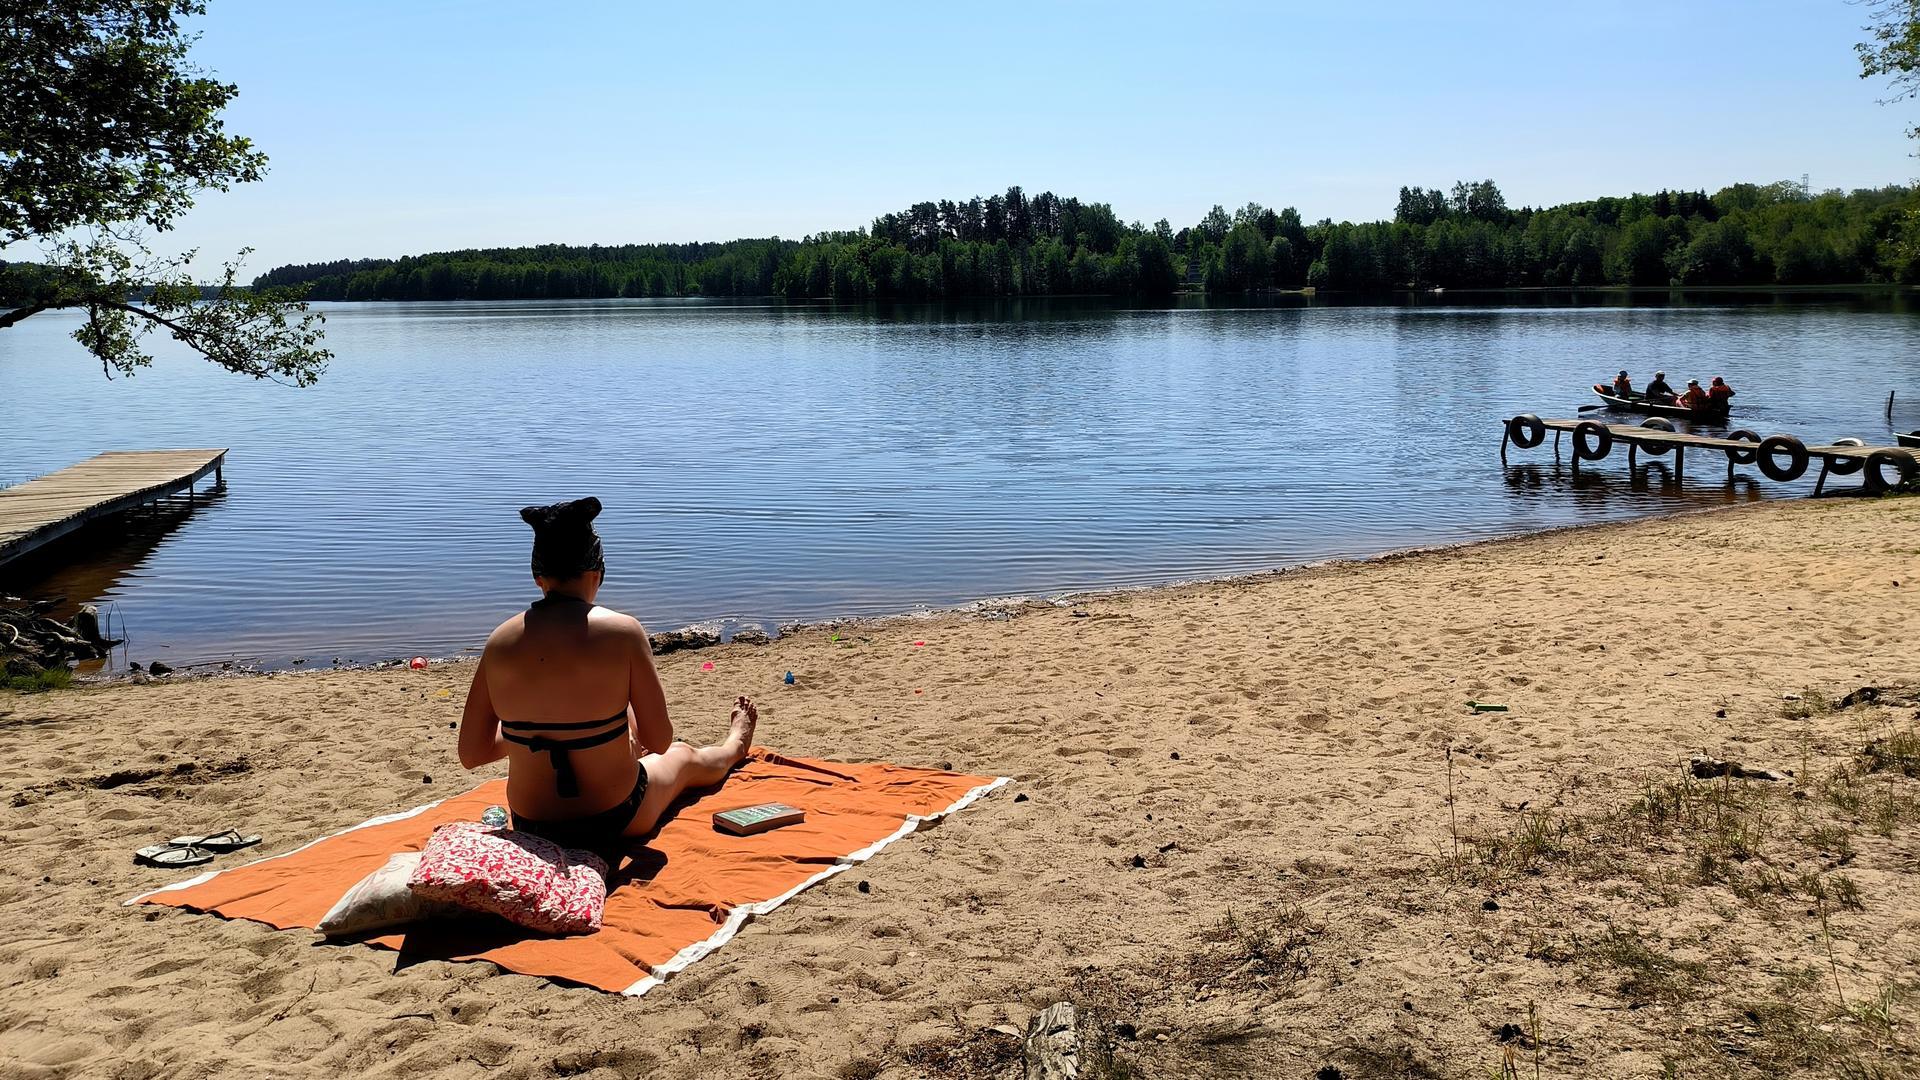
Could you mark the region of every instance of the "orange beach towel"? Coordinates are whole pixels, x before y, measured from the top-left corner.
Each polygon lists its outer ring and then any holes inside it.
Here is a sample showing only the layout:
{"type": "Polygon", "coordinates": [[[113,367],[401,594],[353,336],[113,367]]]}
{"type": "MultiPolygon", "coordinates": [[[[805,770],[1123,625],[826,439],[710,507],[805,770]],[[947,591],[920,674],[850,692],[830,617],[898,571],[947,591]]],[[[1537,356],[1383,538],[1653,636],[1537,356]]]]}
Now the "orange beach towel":
{"type": "MultiPolygon", "coordinates": [[[[601,932],[579,937],[550,938],[507,925],[425,924],[368,939],[370,943],[399,950],[405,959],[487,960],[514,972],[565,980],[611,992],[639,995],[726,943],[749,918],[770,911],[808,887],[866,860],[923,824],[963,808],[1008,780],[880,763],[848,764],[785,757],[757,747],[719,790],[682,807],[642,846],[637,843],[613,875],[601,932]],[[732,836],[713,829],[712,812],[766,802],[784,802],[804,810],[805,822],[752,836],[732,836]]],[[[455,797],[370,821],[281,855],[177,883],[127,901],[174,906],[265,923],[276,928],[313,927],[349,887],[398,852],[421,849],[437,824],[478,818],[486,806],[505,803],[504,780],[490,782],[455,797]]]]}

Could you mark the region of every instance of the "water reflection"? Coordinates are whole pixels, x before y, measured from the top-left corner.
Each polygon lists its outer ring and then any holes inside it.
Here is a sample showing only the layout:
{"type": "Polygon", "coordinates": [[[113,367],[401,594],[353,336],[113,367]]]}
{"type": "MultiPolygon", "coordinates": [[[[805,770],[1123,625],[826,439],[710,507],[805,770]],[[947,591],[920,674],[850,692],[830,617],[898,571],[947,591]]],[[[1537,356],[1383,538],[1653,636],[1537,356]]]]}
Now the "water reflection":
{"type": "Polygon", "coordinates": [[[1585,463],[1576,476],[1569,459],[1551,464],[1510,464],[1502,471],[1510,494],[1518,498],[1569,497],[1600,509],[1606,499],[1625,493],[1660,496],[1673,509],[1710,507],[1758,501],[1767,496],[1760,478],[1737,471],[1730,479],[1719,466],[1700,473],[1690,470],[1682,477],[1665,461],[1644,459],[1629,472],[1622,461],[1610,472],[1603,463],[1585,463]]]}
{"type": "MultiPolygon", "coordinates": [[[[160,545],[188,523],[195,513],[207,510],[223,502],[228,489],[222,483],[208,489],[167,497],[128,512],[94,522],[42,548],[0,567],[0,595],[22,595],[55,602],[48,614],[59,621],[70,621],[83,605],[116,596],[160,545]]],[[[125,639],[106,659],[83,662],[78,669],[83,673],[124,666],[137,643],[125,610],[109,598],[100,608],[101,628],[107,637],[125,639]]]]}
{"type": "Polygon", "coordinates": [[[939,306],[628,301],[326,305],[335,365],[318,387],[302,392],[232,378],[159,342],[160,361],[136,379],[104,383],[50,313],[0,334],[0,476],[48,472],[108,448],[230,445],[221,508],[133,546],[95,551],[19,587],[114,603],[143,643],[185,660],[260,653],[269,665],[301,656],[371,659],[460,652],[530,597],[520,505],[596,493],[611,566],[606,599],[661,628],[722,619],[752,625],[952,604],[987,596],[1147,584],[1811,491],[1813,480],[1778,486],[1698,459],[1677,486],[1663,458],[1628,476],[1620,452],[1572,478],[1565,446],[1499,455],[1500,419],[1523,411],[1569,418],[1615,370],[1729,379],[1738,389],[1734,424],[1759,432],[1887,440],[1886,391],[1920,403],[1920,323],[1899,297],[1790,294],[1761,305],[1661,294],[1445,294],[1390,308],[1302,295],[1155,307],[1056,299],[939,306]]]}

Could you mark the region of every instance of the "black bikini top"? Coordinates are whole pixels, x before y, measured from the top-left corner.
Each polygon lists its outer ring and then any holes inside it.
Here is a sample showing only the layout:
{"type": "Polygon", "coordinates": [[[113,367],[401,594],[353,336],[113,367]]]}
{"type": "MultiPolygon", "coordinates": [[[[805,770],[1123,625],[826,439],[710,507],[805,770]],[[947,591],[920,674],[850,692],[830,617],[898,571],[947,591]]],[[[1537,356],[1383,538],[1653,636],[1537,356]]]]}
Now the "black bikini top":
{"type": "Polygon", "coordinates": [[[627,714],[624,707],[621,712],[602,720],[583,722],[536,722],[502,721],[502,737],[511,742],[528,747],[532,752],[549,754],[556,778],[556,793],[563,798],[573,798],[579,795],[578,779],[570,759],[570,751],[582,750],[609,742],[625,734],[627,714]],[[570,731],[615,726],[578,738],[554,739],[542,734],[517,734],[506,729],[510,727],[542,732],[570,731]]]}

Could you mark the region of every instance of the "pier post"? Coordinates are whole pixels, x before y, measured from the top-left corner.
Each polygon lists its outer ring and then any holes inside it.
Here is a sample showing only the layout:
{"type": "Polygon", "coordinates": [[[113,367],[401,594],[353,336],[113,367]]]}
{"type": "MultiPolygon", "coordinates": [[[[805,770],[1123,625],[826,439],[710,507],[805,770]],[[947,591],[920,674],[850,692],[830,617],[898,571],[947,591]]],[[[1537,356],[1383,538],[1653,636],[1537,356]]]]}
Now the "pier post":
{"type": "Polygon", "coordinates": [[[1682,482],[1684,477],[1684,465],[1685,445],[1675,447],[1675,475],[1676,485],[1682,482]]]}
{"type": "Polygon", "coordinates": [[[1633,442],[1628,442],[1629,452],[1628,462],[1630,476],[1636,464],[1638,444],[1633,442]]]}
{"type": "Polygon", "coordinates": [[[1820,474],[1817,480],[1813,495],[1818,498],[1821,494],[1832,463],[1832,459],[1823,455],[1820,474]]]}

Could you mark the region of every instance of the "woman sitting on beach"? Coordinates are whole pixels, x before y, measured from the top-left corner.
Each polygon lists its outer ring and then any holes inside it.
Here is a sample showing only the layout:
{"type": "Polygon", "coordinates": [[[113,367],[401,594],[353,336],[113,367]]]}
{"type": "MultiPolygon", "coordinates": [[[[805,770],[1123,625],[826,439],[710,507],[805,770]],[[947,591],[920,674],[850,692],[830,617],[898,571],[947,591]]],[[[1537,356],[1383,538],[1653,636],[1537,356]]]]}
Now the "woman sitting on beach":
{"type": "Polygon", "coordinates": [[[738,697],[726,740],[700,749],[674,740],[664,690],[652,661],[648,634],[637,620],[593,603],[604,578],[602,548],[591,522],[602,506],[593,498],[520,511],[535,531],[531,571],[544,596],[499,626],[487,641],[467,699],[457,744],[462,767],[470,769],[508,758],[508,801],[514,829],[615,858],[626,838],[648,834],[675,799],[689,789],[717,784],[746,756],[758,718],[751,700],[738,697]]]}

